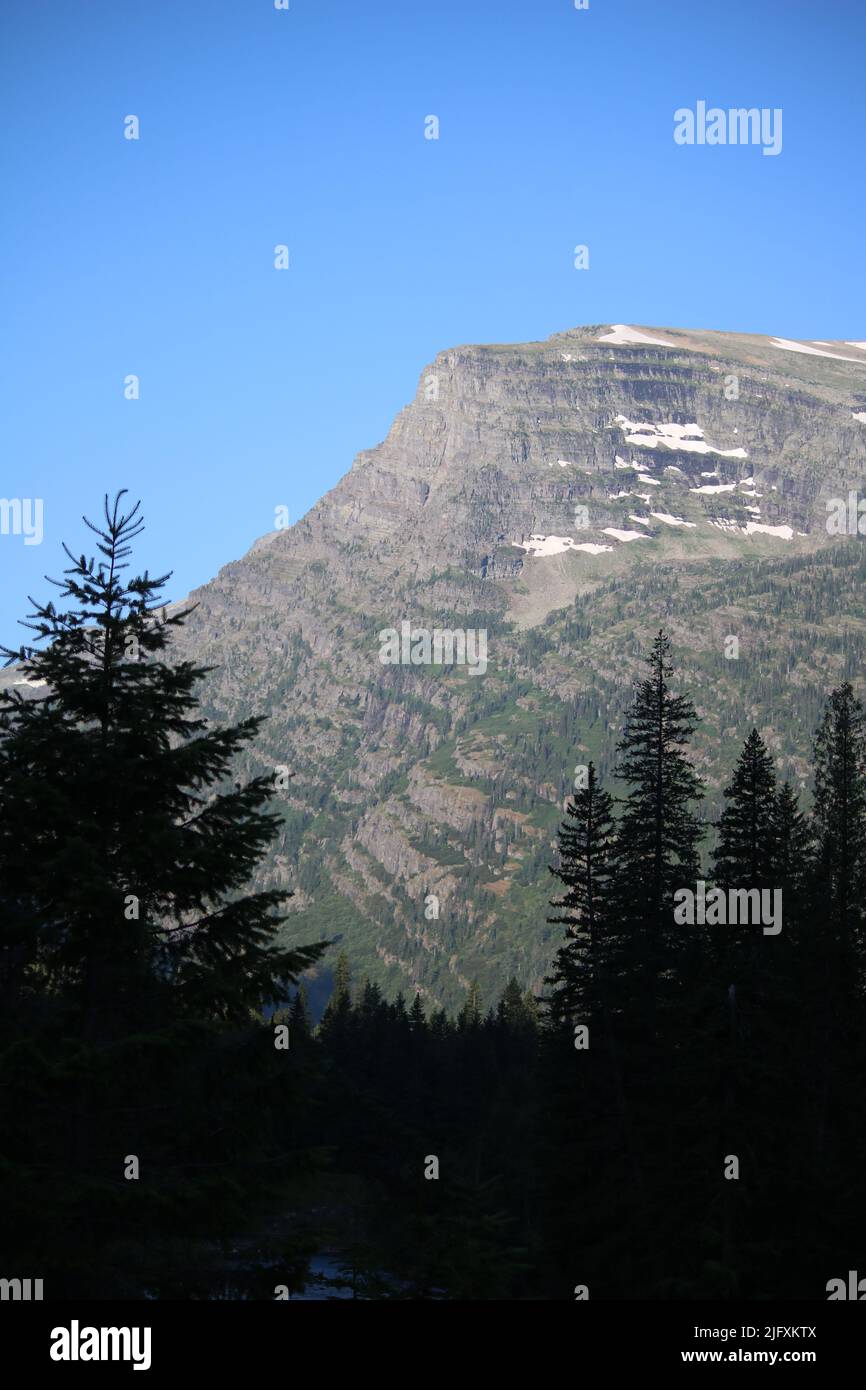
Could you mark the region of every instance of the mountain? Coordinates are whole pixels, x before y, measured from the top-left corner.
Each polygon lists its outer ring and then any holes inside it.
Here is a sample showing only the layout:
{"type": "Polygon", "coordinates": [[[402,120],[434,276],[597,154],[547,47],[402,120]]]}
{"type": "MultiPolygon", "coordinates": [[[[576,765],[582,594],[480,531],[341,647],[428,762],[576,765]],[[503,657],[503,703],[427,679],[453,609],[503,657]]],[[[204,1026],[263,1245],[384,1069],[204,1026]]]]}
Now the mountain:
{"type": "Polygon", "coordinates": [[[810,741],[826,690],[845,675],[859,684],[866,617],[862,536],[828,533],[828,503],[866,494],[866,342],[804,342],[718,332],[595,325],[558,334],[542,343],[454,347],[437,355],[383,443],[359,454],[343,479],[297,524],[263,538],[191,597],[199,604],[180,639],[184,654],[215,668],[205,687],[204,712],[222,721],[260,712],[270,716],[248,770],[290,769],[283,833],[262,882],[293,888],[291,940],[338,937],[357,973],[366,972],[390,993],[419,987],[430,1002],[458,1007],[475,977],[488,1004],[512,974],[536,988],[547,970],[559,929],[545,926],[554,833],[577,766],[594,757],[608,785],[615,740],[645,648],[660,625],[672,634],[683,680],[702,715],[695,757],[708,785],[707,817],[754,722],[788,775],[804,787],[810,741]],[[383,664],[384,630],[485,630],[486,670],[481,664],[383,664]]]}

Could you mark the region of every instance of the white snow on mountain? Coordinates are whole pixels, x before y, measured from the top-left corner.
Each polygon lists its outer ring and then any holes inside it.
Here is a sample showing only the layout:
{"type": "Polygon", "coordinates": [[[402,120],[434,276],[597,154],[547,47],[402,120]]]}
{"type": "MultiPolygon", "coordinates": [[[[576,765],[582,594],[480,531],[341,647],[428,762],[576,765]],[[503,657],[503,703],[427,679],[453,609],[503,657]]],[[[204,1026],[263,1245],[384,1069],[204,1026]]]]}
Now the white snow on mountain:
{"type": "Polygon", "coordinates": [[[683,526],[692,528],[696,527],[697,523],[691,523],[682,518],[676,517],[668,513],[656,512],[651,512],[652,517],[670,526],[683,526]]]}
{"type": "Polygon", "coordinates": [[[670,341],[652,337],[626,325],[617,324],[612,326],[611,332],[598,336],[596,341],[609,343],[613,345],[639,345],[646,344],[670,347],[677,346],[670,341]]]}
{"type": "Polygon", "coordinates": [[[616,415],[616,423],[625,435],[627,443],[637,447],[654,448],[660,446],[667,449],[704,454],[716,454],[722,457],[748,458],[747,451],[741,448],[726,450],[719,449],[706,443],[703,430],[695,423],[690,424],[633,422],[623,415],[616,415]]]}
{"type": "Polygon", "coordinates": [[[624,543],[640,539],[648,539],[645,533],[628,530],[623,530],[612,527],[607,527],[603,529],[603,534],[610,535],[615,539],[624,543]]]}
{"type": "Polygon", "coordinates": [[[576,543],[572,537],[564,537],[553,535],[532,535],[528,542],[511,542],[513,546],[524,549],[529,555],[537,557],[546,557],[572,550],[579,550],[594,554],[613,550],[612,546],[593,543],[576,543]]]}
{"type": "Polygon", "coordinates": [[[777,337],[771,340],[771,346],[784,350],[810,355],[815,355],[840,361],[860,363],[858,365],[866,365],[861,359],[856,359],[830,352],[798,342],[777,337]]]}
{"type": "Polygon", "coordinates": [[[785,525],[773,526],[750,521],[746,523],[745,530],[746,534],[766,534],[780,539],[791,540],[794,534],[792,527],[785,525]]]}
{"type": "MultiPolygon", "coordinates": [[[[718,518],[708,519],[710,524],[724,531],[744,535],[766,534],[777,539],[788,540],[793,539],[794,533],[792,528],[787,525],[773,526],[749,520],[743,527],[733,518],[718,518]]],[[[746,508],[750,511],[760,511],[755,508],[746,508]]]]}
{"type": "Polygon", "coordinates": [[[698,487],[689,489],[692,493],[711,494],[717,494],[736,490],[737,483],[729,484],[703,485],[698,487]]]}

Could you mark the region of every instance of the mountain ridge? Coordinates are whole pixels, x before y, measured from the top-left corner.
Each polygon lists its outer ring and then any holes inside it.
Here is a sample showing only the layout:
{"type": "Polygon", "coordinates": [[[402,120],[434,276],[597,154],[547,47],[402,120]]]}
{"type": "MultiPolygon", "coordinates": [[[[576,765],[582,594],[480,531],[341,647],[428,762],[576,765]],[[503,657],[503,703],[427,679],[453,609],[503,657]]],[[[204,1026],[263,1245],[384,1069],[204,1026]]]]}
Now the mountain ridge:
{"type": "Polygon", "coordinates": [[[726,778],[754,722],[786,775],[806,796],[809,744],[827,689],[846,676],[862,691],[861,661],[866,625],[862,537],[828,532],[828,502],[866,491],[866,344],[800,343],[719,332],[594,324],[537,343],[450,348],[434,356],[382,443],[360,452],[342,478],[295,525],[264,537],[189,596],[198,605],[177,637],[178,653],[213,669],[203,686],[203,713],[220,723],[259,713],[270,716],[239,771],[267,775],[287,766],[293,774],[281,796],[285,822],[258,883],[293,891],[286,939],[334,938],[387,993],[418,990],[434,1003],[457,1008],[474,978],[489,1002],[515,974],[523,987],[539,989],[557,942],[546,918],[555,831],[578,764],[593,760],[610,783],[617,733],[648,643],[662,625],[671,633],[680,674],[702,717],[693,755],[707,786],[706,818],[713,820],[726,778]],[[489,660],[483,676],[456,664],[383,665],[381,633],[408,620],[417,629],[485,630],[489,660]]]}

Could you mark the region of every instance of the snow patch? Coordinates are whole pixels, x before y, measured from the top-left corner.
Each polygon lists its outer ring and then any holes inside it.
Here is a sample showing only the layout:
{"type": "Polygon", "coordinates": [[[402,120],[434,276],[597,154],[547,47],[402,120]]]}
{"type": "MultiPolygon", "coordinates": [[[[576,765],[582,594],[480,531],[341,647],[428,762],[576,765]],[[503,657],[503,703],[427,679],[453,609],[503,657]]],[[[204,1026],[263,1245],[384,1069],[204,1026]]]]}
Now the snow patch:
{"type": "Polygon", "coordinates": [[[625,543],[640,539],[648,539],[645,533],[628,530],[623,530],[611,527],[603,528],[603,534],[608,535],[621,542],[625,543]]]}
{"type": "Polygon", "coordinates": [[[511,542],[512,546],[524,549],[530,556],[545,557],[571,550],[580,550],[595,554],[605,551],[611,551],[614,547],[589,543],[576,543],[572,537],[564,537],[553,535],[531,535],[529,542],[511,542]]]}
{"type": "MultiPolygon", "coordinates": [[[[710,524],[727,532],[745,535],[766,534],[777,539],[788,540],[793,539],[794,533],[792,528],[787,525],[773,526],[749,520],[744,526],[740,526],[734,518],[710,518],[710,524]]],[[[759,509],[746,508],[750,511],[759,511],[759,509]]]]}
{"type": "Polygon", "coordinates": [[[774,526],[748,521],[744,529],[746,534],[766,534],[780,539],[791,540],[794,534],[793,528],[787,525],[774,526]]]}
{"type": "Polygon", "coordinates": [[[652,337],[626,325],[620,324],[614,324],[611,332],[597,337],[596,341],[609,343],[613,345],[656,345],[668,347],[678,346],[668,340],[652,337]]]}
{"type": "Polygon", "coordinates": [[[730,484],[704,485],[690,489],[690,492],[710,495],[733,491],[736,489],[737,483],[730,484]]]}
{"type": "Polygon", "coordinates": [[[635,446],[649,448],[660,447],[678,451],[718,455],[722,457],[748,458],[747,450],[742,449],[722,450],[706,444],[703,430],[695,423],[688,424],[632,422],[622,415],[616,415],[616,423],[626,436],[626,442],[635,446]]]}
{"type": "Polygon", "coordinates": [[[691,523],[682,518],[676,517],[670,514],[658,512],[651,512],[652,517],[668,525],[675,526],[696,527],[697,523],[691,523]]]}
{"type": "Polygon", "coordinates": [[[852,412],[852,418],[862,423],[866,423],[866,412],[852,412]]]}
{"type": "Polygon", "coordinates": [[[639,482],[645,485],[661,486],[661,481],[640,473],[637,478],[639,482]]]}
{"type": "Polygon", "coordinates": [[[814,355],[841,361],[857,363],[861,359],[856,359],[825,351],[818,348],[778,337],[771,340],[771,346],[780,349],[810,355],[814,355]]]}

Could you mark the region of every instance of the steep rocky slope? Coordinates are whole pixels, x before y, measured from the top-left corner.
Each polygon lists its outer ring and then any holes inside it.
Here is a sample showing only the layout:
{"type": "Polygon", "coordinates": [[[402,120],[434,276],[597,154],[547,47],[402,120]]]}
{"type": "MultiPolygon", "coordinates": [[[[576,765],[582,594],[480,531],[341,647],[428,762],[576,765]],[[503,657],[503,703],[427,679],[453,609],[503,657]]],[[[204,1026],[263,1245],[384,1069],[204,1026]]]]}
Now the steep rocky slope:
{"type": "Polygon", "coordinates": [[[551,931],[544,923],[551,841],[576,765],[593,756],[609,772],[615,731],[647,640],[662,623],[672,631],[687,683],[704,719],[696,751],[709,787],[708,815],[752,721],[762,729],[789,775],[805,784],[809,741],[823,693],[844,671],[859,681],[864,629],[862,537],[827,534],[828,501],[866,492],[866,342],[797,344],[754,336],[608,325],[576,329],[540,343],[455,348],[438,354],[382,444],[359,455],[340,483],[292,528],[266,537],[199,591],[182,645],[199,660],[217,667],[206,688],[206,708],[221,720],[259,711],[271,716],[251,766],[293,770],[285,796],[286,832],[268,864],[265,880],[294,888],[292,937],[338,936],[355,963],[389,990],[421,988],[434,1001],[458,1005],[470,978],[478,977],[489,1000],[512,972],[538,986],[551,954],[551,931]],[[405,622],[414,628],[486,630],[487,667],[382,664],[380,632],[405,622]]]}

